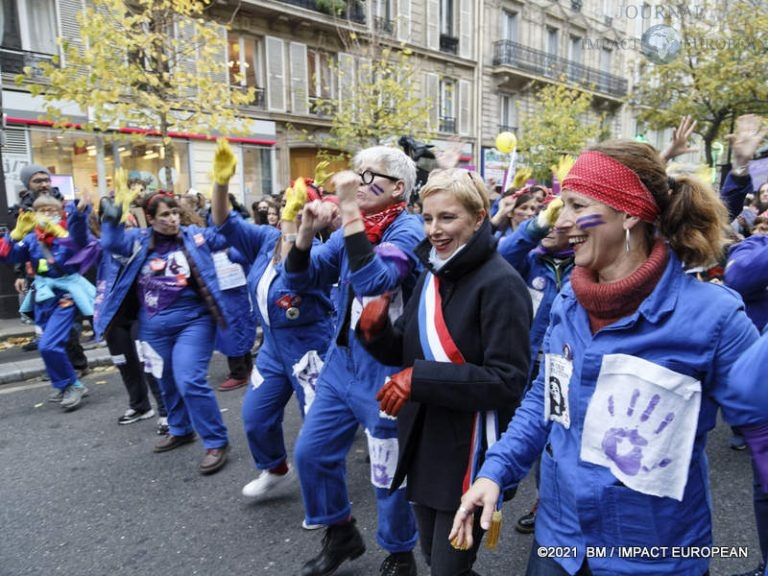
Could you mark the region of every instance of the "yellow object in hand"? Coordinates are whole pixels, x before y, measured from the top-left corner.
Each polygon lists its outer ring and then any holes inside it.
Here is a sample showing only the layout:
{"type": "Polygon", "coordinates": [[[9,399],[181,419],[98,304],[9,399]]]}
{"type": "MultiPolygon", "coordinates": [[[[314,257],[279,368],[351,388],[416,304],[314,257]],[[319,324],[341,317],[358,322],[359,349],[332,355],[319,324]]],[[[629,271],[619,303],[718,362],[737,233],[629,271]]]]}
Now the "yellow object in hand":
{"type": "Polygon", "coordinates": [[[216,183],[220,185],[226,185],[235,173],[237,162],[234,152],[226,139],[220,138],[215,152],[213,164],[213,178],[216,183]]]}
{"type": "Polygon", "coordinates": [[[140,192],[139,187],[135,187],[129,190],[127,183],[127,174],[123,168],[120,168],[116,171],[114,180],[115,184],[115,196],[114,201],[116,205],[120,207],[122,216],[119,222],[124,223],[128,216],[132,202],[136,199],[140,192]]]}
{"type": "Polygon", "coordinates": [[[523,187],[528,180],[530,179],[533,173],[531,169],[526,167],[522,167],[517,170],[514,177],[511,187],[518,189],[523,187]]]}
{"type": "Polygon", "coordinates": [[[322,161],[317,164],[315,168],[314,177],[314,181],[317,186],[322,186],[325,182],[333,173],[328,171],[330,165],[330,161],[322,161]]]}
{"type": "Polygon", "coordinates": [[[36,221],[36,226],[40,228],[45,234],[50,234],[57,238],[67,237],[69,235],[67,230],[63,228],[60,224],[54,222],[49,218],[45,216],[37,216],[36,221]]]}
{"type": "Polygon", "coordinates": [[[17,218],[16,224],[14,228],[10,233],[11,240],[19,241],[30,232],[34,229],[36,222],[36,213],[29,211],[22,211],[17,218]]]}
{"type": "Polygon", "coordinates": [[[558,197],[553,200],[547,205],[545,209],[541,211],[537,217],[537,225],[541,228],[549,229],[554,225],[557,220],[564,205],[562,199],[558,197]]]}
{"type": "Polygon", "coordinates": [[[573,166],[575,162],[574,158],[570,155],[563,155],[560,159],[557,165],[550,166],[552,171],[555,175],[558,181],[558,182],[562,183],[565,178],[568,174],[573,166]]]}
{"type": "Polygon", "coordinates": [[[298,214],[303,208],[307,200],[307,192],[305,182],[303,178],[296,178],[293,186],[286,189],[284,197],[285,201],[285,205],[282,211],[281,220],[289,222],[295,222],[298,214]]]}

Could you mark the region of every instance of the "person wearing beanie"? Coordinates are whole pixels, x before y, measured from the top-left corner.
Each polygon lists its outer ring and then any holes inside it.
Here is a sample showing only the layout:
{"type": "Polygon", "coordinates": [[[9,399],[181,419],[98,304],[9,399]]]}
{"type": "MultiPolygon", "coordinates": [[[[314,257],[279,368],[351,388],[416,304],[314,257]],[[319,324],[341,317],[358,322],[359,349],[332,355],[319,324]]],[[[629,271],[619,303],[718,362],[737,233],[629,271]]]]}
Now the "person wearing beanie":
{"type": "Polygon", "coordinates": [[[45,191],[50,190],[50,173],[48,169],[41,165],[35,164],[29,164],[23,168],[20,175],[20,179],[23,185],[25,190],[30,191],[36,194],[45,191]]]}
{"type": "Polygon", "coordinates": [[[541,457],[540,498],[527,574],[616,576],[641,574],[699,576],[709,573],[709,558],[661,554],[656,559],[615,555],[587,558],[588,550],[628,545],[672,548],[708,547],[713,543],[708,466],[705,450],[707,433],[716,426],[718,409],[730,425],[739,427],[752,449],[763,486],[768,486],[768,397],[757,380],[733,380],[728,376],[737,359],[759,336],[738,295],[721,285],[699,282],[684,270],[718,260],[729,215],[710,184],[690,173],[669,177],[659,152],[647,144],[634,141],[608,141],[584,151],[563,181],[563,208],[554,225],[575,251],[570,284],[555,298],[544,343],[544,365],[502,438],[489,449],[476,481],[463,497],[450,536],[459,545],[472,545],[474,512],[482,507],[481,526],[487,530],[502,491],[518,486],[537,458],[541,457]],[[540,552],[556,548],[572,552],[551,557],[540,552]]]}

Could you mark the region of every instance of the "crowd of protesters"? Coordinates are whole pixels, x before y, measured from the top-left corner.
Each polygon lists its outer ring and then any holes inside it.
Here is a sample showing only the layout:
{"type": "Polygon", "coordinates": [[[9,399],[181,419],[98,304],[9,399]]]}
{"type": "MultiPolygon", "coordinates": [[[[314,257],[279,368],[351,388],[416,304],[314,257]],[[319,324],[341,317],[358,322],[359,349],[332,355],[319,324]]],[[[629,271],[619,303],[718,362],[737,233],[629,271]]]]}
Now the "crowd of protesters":
{"type": "Polygon", "coordinates": [[[686,116],[663,153],[639,141],[611,141],[592,146],[556,167],[559,195],[523,167],[509,190],[497,190],[474,171],[456,167],[458,154],[444,154],[423,181],[412,158],[398,148],[378,146],[358,151],[348,169],[327,178],[298,178],[278,197],[265,196],[247,209],[228,191],[238,163],[226,140],[219,140],[214,156],[212,194],[146,192],[146,183],[115,173],[113,195],[94,204],[87,193],[70,203],[51,191],[49,170],[33,164],[23,171],[24,202],[13,229],[0,239],[0,260],[25,270],[23,313],[33,316],[40,335],[36,343],[53,387],[50,400],[73,413],[89,394],[71,358],[71,341],[81,318],[90,318],[97,338],[105,340],[127,390],[128,408],[116,421],[123,426],[158,416],[156,453],[167,452],[201,439],[204,451],[198,472],[208,476],[226,465],[231,443],[215,394],[244,388],[242,420],[257,476],[243,485],[242,494],[255,502],[300,493],[304,504],[303,529],[324,529],[322,548],[300,568],[301,576],[328,576],[367,551],[347,493],[345,461],[359,427],[365,431],[378,519],[377,544],[388,553],[378,572],[384,576],[415,576],[417,544],[433,576],[472,575],[482,539],[495,546],[503,504],[533,467],[539,496],[516,528],[534,534],[527,576],[655,574],[709,575],[708,558],[586,558],[588,546],[712,546],[706,441],[720,411],[752,458],[754,509],[763,562],[748,574],[763,575],[768,551],[768,395],[758,369],[768,361],[768,182],[755,189],[748,168],[768,130],[758,116],[740,117],[731,139],[732,167],[718,195],[709,179],[671,162],[685,151],[696,123],[686,116]],[[291,456],[282,429],[285,406],[295,394],[304,421],[291,456]],[[213,350],[226,355],[231,373],[217,388],[207,380],[213,350]],[[575,550],[555,559],[536,553],[541,546],[575,550]]]}

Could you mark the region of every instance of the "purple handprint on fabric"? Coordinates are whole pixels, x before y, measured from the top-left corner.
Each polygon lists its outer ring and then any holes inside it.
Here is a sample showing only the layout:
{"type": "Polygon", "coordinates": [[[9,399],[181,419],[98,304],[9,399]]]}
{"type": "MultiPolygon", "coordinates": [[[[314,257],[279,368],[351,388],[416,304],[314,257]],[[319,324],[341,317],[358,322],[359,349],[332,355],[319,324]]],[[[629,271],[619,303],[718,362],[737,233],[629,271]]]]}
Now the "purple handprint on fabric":
{"type": "Polygon", "coordinates": [[[369,436],[369,451],[371,463],[371,481],[374,486],[384,488],[389,488],[392,482],[397,461],[397,439],[380,439],[369,436]]]}
{"type": "MultiPolygon", "coordinates": [[[[602,441],[602,449],[606,456],[624,473],[630,476],[635,476],[642,470],[646,472],[658,467],[663,468],[669,465],[673,461],[668,458],[663,458],[650,466],[643,464],[644,448],[664,431],[664,430],[675,418],[674,413],[668,412],[655,429],[653,429],[649,438],[642,435],[639,429],[640,425],[647,422],[656,409],[661,397],[655,393],[648,402],[645,408],[639,415],[639,424],[633,428],[625,427],[611,427],[606,431],[602,441]]],[[[639,389],[634,389],[629,404],[626,409],[626,418],[635,418],[638,402],[641,396],[639,389]]],[[[611,417],[616,417],[616,409],[613,395],[609,395],[607,409],[611,417]]]]}

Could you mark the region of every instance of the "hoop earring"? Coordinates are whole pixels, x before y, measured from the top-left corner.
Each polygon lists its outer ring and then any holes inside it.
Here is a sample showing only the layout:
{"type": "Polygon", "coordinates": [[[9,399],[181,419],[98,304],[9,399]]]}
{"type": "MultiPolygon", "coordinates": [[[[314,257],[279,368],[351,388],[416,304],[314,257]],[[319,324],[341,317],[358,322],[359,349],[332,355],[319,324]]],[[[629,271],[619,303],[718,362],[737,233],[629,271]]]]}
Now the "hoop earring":
{"type": "Polygon", "coordinates": [[[625,252],[629,254],[631,246],[630,241],[630,236],[631,238],[630,229],[626,227],[625,232],[625,252]]]}

